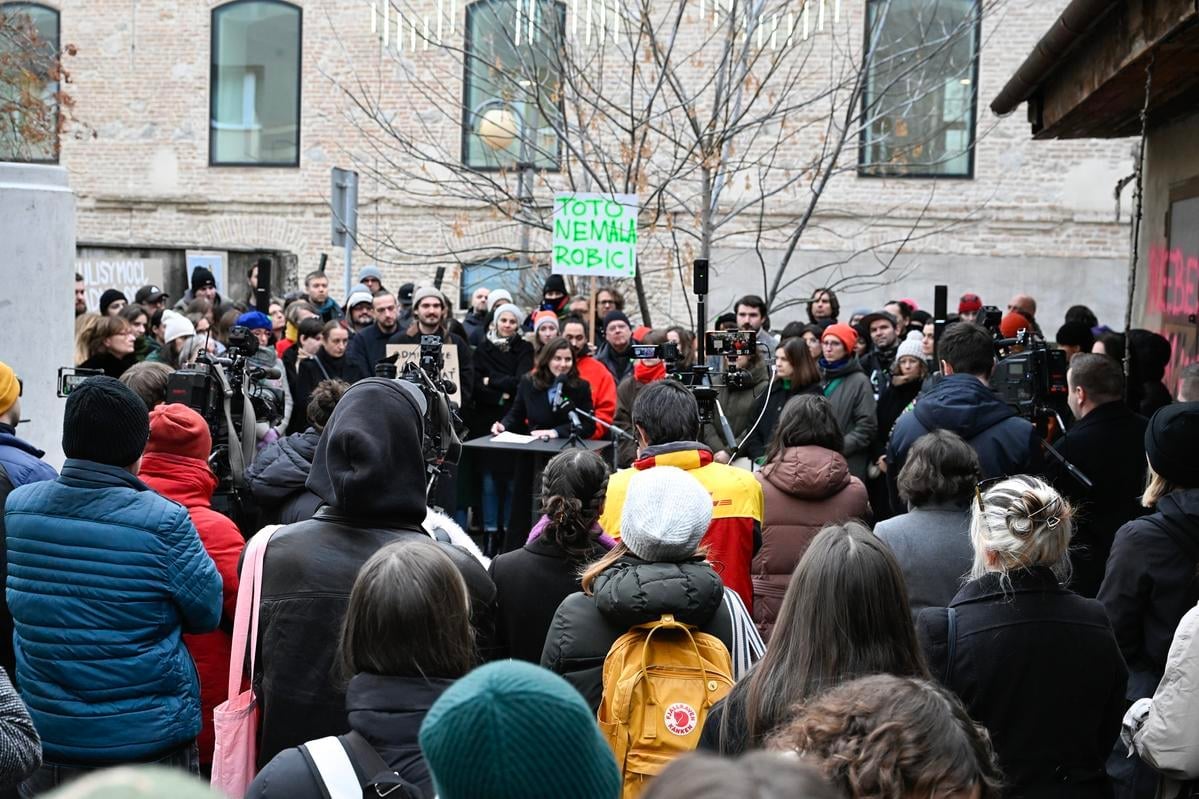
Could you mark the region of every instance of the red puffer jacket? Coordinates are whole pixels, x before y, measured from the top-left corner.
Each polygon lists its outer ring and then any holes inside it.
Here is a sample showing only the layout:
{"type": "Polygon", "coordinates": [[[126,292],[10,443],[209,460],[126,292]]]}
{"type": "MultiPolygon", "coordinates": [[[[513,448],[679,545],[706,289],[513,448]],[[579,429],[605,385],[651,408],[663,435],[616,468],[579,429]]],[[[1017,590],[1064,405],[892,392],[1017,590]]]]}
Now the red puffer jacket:
{"type": "Polygon", "coordinates": [[[811,541],[826,524],[867,518],[870,512],[866,489],[859,479],[850,475],[846,458],[839,453],[819,446],[788,447],[754,475],[762,486],[765,504],[761,546],[752,563],[753,600],[752,613],[764,639],[768,640],[792,573],[811,541]]]}
{"type": "Polygon", "coordinates": [[[207,552],[214,562],[223,581],[222,618],[220,627],[211,633],[184,636],[184,641],[195,662],[200,682],[203,725],[198,741],[201,764],[211,764],[213,755],[213,708],[226,698],[232,638],[232,621],[235,615],[238,586],[237,567],[245,542],[236,525],[228,518],[210,508],[211,498],[218,481],[204,460],[160,452],[149,452],[143,456],[139,478],[161,495],[186,507],[207,552]]]}

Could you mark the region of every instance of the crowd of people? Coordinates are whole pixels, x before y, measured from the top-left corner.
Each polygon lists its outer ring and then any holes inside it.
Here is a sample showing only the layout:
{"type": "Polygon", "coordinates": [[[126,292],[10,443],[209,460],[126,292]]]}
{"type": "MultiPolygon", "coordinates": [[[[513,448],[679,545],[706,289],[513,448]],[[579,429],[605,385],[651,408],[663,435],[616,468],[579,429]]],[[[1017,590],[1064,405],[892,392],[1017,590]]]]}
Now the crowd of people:
{"type": "Polygon", "coordinates": [[[69,782],[115,778],[109,766],[152,765],[203,776],[233,796],[306,797],[377,795],[460,797],[1122,797],[1187,796],[1199,779],[1199,662],[1191,656],[1199,610],[1199,368],[1182,369],[1174,398],[1163,384],[1170,343],[1151,331],[1113,332],[1077,305],[1053,337],[1043,334],[1034,298],[1018,293],[991,330],[981,298],[967,293],[943,331],[910,299],[843,315],[834,289],[813,291],[806,321],[774,326],[761,298],[744,296],[713,327],[753,332],[753,353],[713,361],[716,425],[682,375],[702,351],[688,329],[634,326],[615,287],[601,289],[594,309],[553,275],[533,309],[502,289],[475,291],[463,320],[438,287],[406,284],[392,294],[369,266],[342,305],[321,271],[264,312],[219,298],[212,273],[198,268],[176,307],[158,286],[105,294],[91,314],[76,291],[78,367],[98,370],[66,398],[60,473],[17,434],[22,380],[0,362],[0,524],[7,592],[0,623],[0,789],[32,798],[69,782]],[[267,527],[244,528],[214,509],[213,430],[201,413],[166,396],[176,370],[239,346],[248,350],[279,412],[259,422],[244,492],[267,527]],[[474,447],[429,495],[424,450],[430,398],[411,381],[374,376],[389,347],[434,335],[455,352],[463,438],[518,431],[546,443],[579,437],[608,447],[569,447],[544,458],[474,447]],[[1018,415],[990,386],[998,339],[1049,340],[1067,352],[1068,417],[1044,427],[1018,415]],[[232,742],[219,723],[223,706],[246,690],[255,696],[254,747],[232,742]],[[226,763],[235,754],[254,763],[241,785],[231,786],[226,763]]]}

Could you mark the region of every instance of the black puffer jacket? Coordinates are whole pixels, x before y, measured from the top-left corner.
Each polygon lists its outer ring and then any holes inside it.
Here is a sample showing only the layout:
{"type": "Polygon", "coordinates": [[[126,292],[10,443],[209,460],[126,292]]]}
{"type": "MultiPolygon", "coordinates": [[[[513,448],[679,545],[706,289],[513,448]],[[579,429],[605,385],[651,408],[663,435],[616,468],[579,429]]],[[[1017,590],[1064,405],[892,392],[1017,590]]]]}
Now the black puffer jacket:
{"type": "Polygon", "coordinates": [[[656,620],[666,613],[718,638],[732,651],[734,647],[732,621],[723,600],[724,585],[709,564],[699,560],[680,563],[649,563],[627,554],[594,580],[592,596],[579,592],[568,596],[558,608],[546,638],[541,665],[563,676],[586,698],[593,710],[598,709],[602,694],[602,670],[605,657],[616,640],[633,626],[656,620]]]}
{"type": "Polygon", "coordinates": [[[315,428],[310,427],[305,431],[282,438],[263,449],[245,472],[251,494],[263,512],[263,524],[277,523],[289,524],[311,518],[319,506],[320,500],[316,495],[306,490],[305,485],[320,436],[315,428]]]}
{"type": "Polygon", "coordinates": [[[472,435],[484,435],[488,433],[492,424],[501,419],[515,400],[521,377],[529,373],[533,366],[533,348],[531,343],[518,336],[513,336],[504,343],[498,344],[485,337],[475,352],[473,408],[467,410],[472,435]]]}
{"type": "MultiPolygon", "coordinates": [[[[331,672],[350,591],[360,568],[380,547],[408,538],[429,538],[420,525],[425,518],[424,465],[420,457],[422,417],[414,399],[394,381],[371,378],[355,384],[342,396],[318,444],[306,486],[326,503],[312,519],[285,527],[272,538],[265,556],[259,631],[259,651],[254,681],[262,712],[259,766],[264,765],[282,750],[320,737],[347,732],[345,698],[331,672]]],[[[495,588],[482,565],[464,550],[446,543],[445,550],[464,575],[472,600],[473,619],[481,652],[489,648],[493,628],[495,588]]]]}
{"type": "MultiPolygon", "coordinates": [[[[391,677],[360,673],[352,679],[347,690],[345,706],[350,727],[364,737],[388,765],[404,779],[420,788],[426,798],[434,795],[432,780],[418,743],[419,729],[430,707],[452,684],[453,680],[391,677]]],[[[290,748],[281,752],[257,775],[246,794],[247,799],[320,799],[325,795],[304,753],[298,748],[290,748]]]]}

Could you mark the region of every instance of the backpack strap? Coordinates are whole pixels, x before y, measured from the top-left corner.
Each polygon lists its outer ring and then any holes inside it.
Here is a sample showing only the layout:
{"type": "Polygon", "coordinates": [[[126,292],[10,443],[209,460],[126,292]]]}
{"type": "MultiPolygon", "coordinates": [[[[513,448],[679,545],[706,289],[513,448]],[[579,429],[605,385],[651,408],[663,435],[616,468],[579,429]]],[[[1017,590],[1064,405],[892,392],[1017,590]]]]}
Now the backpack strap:
{"type": "Polygon", "coordinates": [[[394,799],[421,799],[422,795],[418,788],[394,772],[373,746],[356,730],[341,736],[323,738],[303,745],[321,783],[322,795],[326,799],[377,799],[390,796],[394,799]],[[359,774],[374,775],[363,778],[359,774]]]}
{"type": "Polygon", "coordinates": [[[330,736],[303,744],[321,784],[322,795],[330,799],[356,799],[362,796],[362,787],[350,757],[338,737],[330,736]]]}
{"type": "Polygon", "coordinates": [[[949,681],[952,674],[954,661],[956,653],[957,626],[956,609],[952,607],[947,607],[947,623],[946,664],[944,672],[942,676],[942,683],[948,687],[949,681]]]}

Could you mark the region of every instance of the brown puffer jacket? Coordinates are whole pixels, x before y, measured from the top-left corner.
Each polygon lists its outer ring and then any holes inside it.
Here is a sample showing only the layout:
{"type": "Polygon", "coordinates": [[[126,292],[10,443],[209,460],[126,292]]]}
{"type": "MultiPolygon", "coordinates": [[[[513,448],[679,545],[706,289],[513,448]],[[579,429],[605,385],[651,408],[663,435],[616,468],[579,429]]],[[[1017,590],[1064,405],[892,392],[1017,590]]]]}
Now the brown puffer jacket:
{"type": "Polygon", "coordinates": [[[786,449],[754,475],[763,487],[765,506],[761,547],[753,560],[751,573],[754,593],[753,616],[763,638],[767,640],[777,617],[790,576],[813,538],[827,524],[856,518],[865,519],[870,514],[866,489],[859,479],[850,475],[845,457],[834,451],[816,446],[801,446],[786,449]]]}

